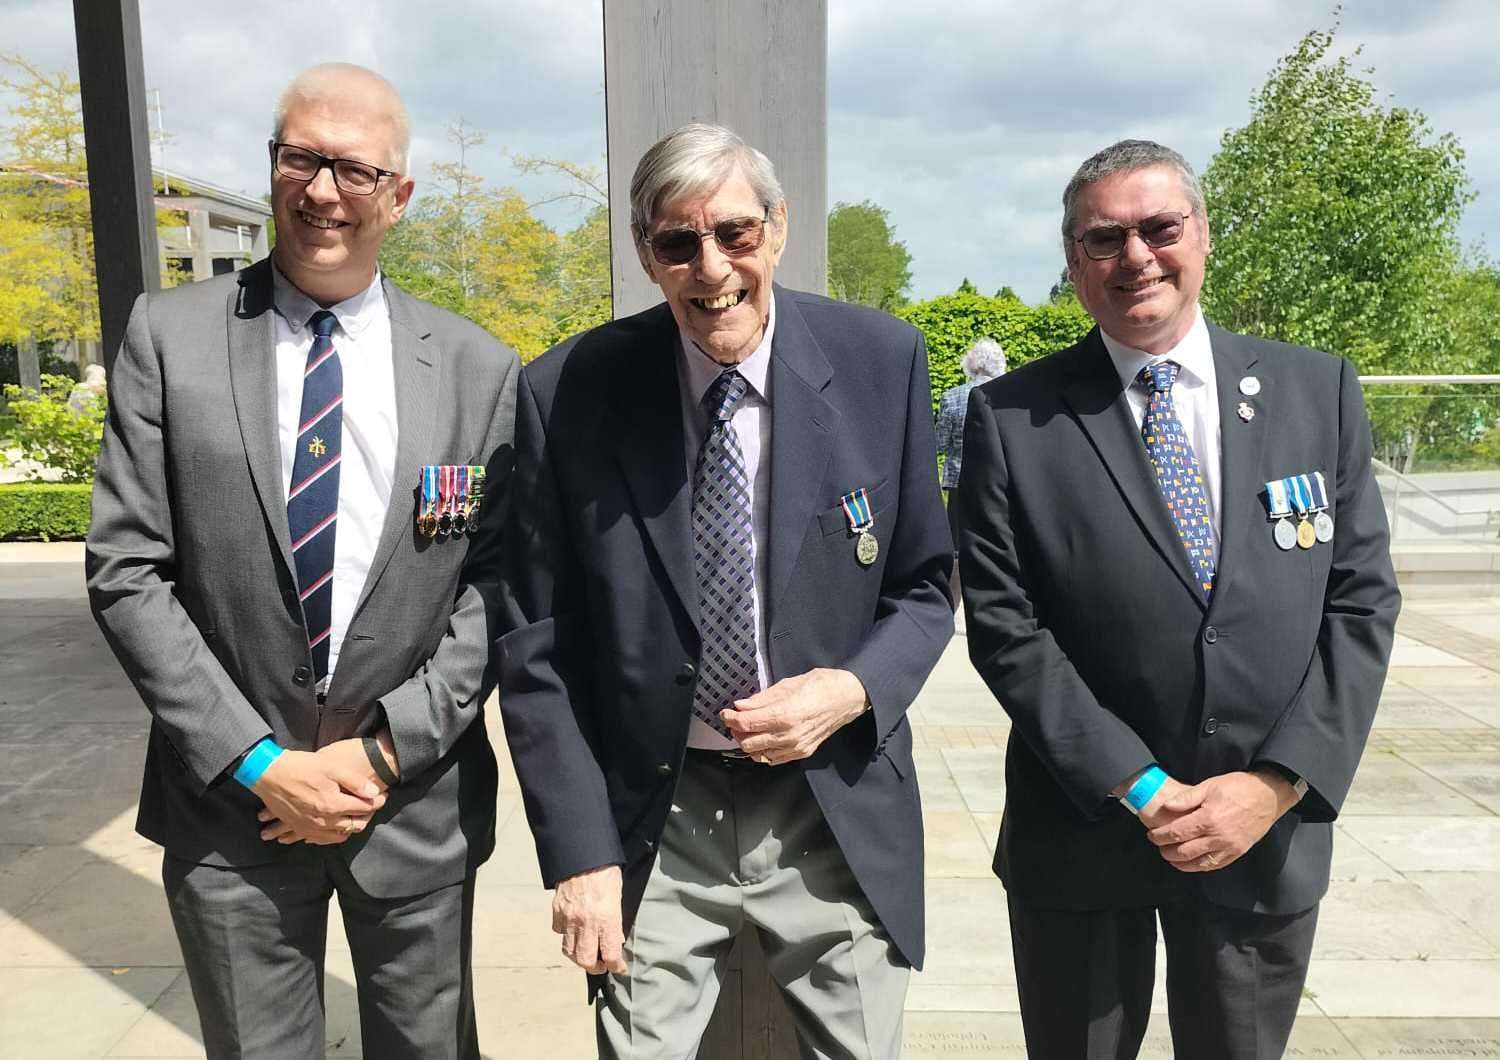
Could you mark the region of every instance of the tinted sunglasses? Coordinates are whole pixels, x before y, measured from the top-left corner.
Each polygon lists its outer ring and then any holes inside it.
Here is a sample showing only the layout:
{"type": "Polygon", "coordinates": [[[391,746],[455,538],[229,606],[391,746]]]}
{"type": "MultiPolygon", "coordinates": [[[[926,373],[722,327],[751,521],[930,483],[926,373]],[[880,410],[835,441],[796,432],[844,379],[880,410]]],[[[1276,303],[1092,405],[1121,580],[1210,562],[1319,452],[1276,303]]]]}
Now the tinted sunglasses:
{"type": "Polygon", "coordinates": [[[1136,232],[1148,247],[1158,249],[1178,243],[1184,234],[1188,217],[1193,213],[1191,209],[1188,213],[1164,212],[1145,219],[1134,225],[1102,225],[1087,229],[1081,236],[1074,237],[1074,241],[1081,244],[1086,255],[1092,260],[1106,260],[1114,258],[1122,252],[1131,232],[1136,232]]]}
{"type": "Polygon", "coordinates": [[[760,218],[746,217],[726,219],[715,224],[711,230],[702,231],[687,227],[666,228],[650,236],[643,236],[643,242],[649,246],[656,261],[665,266],[676,266],[690,263],[698,257],[704,238],[711,235],[721,252],[728,256],[740,256],[754,251],[762,245],[769,216],[768,212],[760,218]]]}

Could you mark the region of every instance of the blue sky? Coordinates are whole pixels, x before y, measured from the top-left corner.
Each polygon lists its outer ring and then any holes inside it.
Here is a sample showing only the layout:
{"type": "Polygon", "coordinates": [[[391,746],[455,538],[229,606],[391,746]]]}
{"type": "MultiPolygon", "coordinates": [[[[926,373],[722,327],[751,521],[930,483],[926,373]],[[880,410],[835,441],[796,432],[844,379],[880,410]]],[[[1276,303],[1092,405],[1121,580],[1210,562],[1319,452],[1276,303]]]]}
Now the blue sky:
{"type": "MultiPolygon", "coordinates": [[[[872,199],[884,206],[912,254],[915,296],[951,291],[965,275],[985,292],[1009,284],[1030,302],[1042,298],[1062,267],[1057,232],[1061,186],[1081,159],[1116,138],[1141,135],[1172,144],[1200,168],[1209,161],[1222,133],[1249,118],[1249,97],[1306,30],[1332,24],[1332,10],[1290,0],[1243,0],[1230,6],[1171,0],[1140,6],[1093,0],[892,3],[888,0],[829,0],[829,202],[872,199]]],[[[257,195],[267,190],[264,148],[274,97],[297,70],[316,61],[343,59],[376,67],[403,90],[413,115],[415,174],[449,156],[443,129],[458,116],[489,134],[473,163],[487,179],[542,199],[552,187],[516,176],[506,152],[602,165],[604,148],[603,35],[598,0],[451,0],[423,7],[396,0],[316,0],[253,6],[216,0],[140,0],[148,88],[159,91],[167,130],[166,167],[257,195]]],[[[1467,170],[1479,198],[1468,209],[1462,235],[1500,254],[1500,81],[1493,53],[1500,36],[1500,5],[1490,0],[1346,0],[1338,46],[1345,53],[1360,45],[1375,84],[1397,103],[1424,111],[1435,130],[1456,133],[1468,153],[1467,170]]],[[[71,5],[52,0],[0,0],[7,50],[51,68],[76,68],[71,5]]],[[[564,227],[576,217],[555,207],[547,219],[564,227]]]]}

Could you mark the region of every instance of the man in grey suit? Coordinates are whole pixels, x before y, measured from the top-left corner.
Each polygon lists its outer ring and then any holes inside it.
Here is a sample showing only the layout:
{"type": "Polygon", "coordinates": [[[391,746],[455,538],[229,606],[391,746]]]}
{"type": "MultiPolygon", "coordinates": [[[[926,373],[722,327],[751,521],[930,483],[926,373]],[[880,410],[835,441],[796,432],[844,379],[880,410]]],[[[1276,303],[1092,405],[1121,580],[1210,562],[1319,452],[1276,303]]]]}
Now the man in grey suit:
{"type": "Polygon", "coordinates": [[[110,410],[98,467],[86,561],[91,605],[105,635],[153,716],[137,829],[165,847],[163,877],[210,1057],[304,1058],[324,1055],[323,968],[329,898],[337,894],[356,974],[365,1057],[478,1057],[469,962],[474,873],[493,848],[496,770],[482,715],[495,620],[500,507],[511,451],[518,358],[474,325],[405,294],[378,273],[380,242],[411,199],[406,110],[386,80],[357,66],[327,65],[304,72],[283,94],[270,151],[277,242],[272,259],[215,280],[139,298],[109,381],[110,410]]]}
{"type": "Polygon", "coordinates": [[[1383,505],[1371,471],[1371,437],[1356,372],[1344,358],[1228,332],[1206,322],[1197,302],[1210,245],[1209,219],[1195,174],[1177,152],[1148,141],[1121,141],[1085,161],[1064,192],[1063,240],[1073,287],[1098,326],[1077,344],[973,390],[957,501],[970,659],[1015,723],[1006,754],[1006,802],[994,864],[1007,892],[1021,1012],[1029,1056],[1051,1060],[1127,1060],[1138,1053],[1150,1012],[1158,921],[1165,944],[1168,1017],[1177,1057],[1268,1060],[1282,1054],[1299,1007],[1321,898],[1328,886],[1334,821],[1349,790],[1381,691],[1399,605],[1383,505]]]}

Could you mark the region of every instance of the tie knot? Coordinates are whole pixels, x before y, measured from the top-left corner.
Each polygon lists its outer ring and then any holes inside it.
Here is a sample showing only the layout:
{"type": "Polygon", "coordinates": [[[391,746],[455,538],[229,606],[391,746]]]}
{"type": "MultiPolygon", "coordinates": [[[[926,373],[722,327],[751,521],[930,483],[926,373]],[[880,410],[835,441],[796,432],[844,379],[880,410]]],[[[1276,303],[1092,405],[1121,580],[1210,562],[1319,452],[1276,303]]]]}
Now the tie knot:
{"type": "Polygon", "coordinates": [[[1170,393],[1182,367],[1176,361],[1164,360],[1143,367],[1138,376],[1139,382],[1151,392],[1170,393]]]}
{"type": "Polygon", "coordinates": [[[739,402],[743,399],[748,389],[748,383],[737,370],[731,369],[721,373],[705,394],[704,403],[709,409],[712,422],[721,422],[730,418],[739,402]]]}
{"type": "Polygon", "coordinates": [[[337,317],[329,310],[320,310],[309,318],[308,325],[312,330],[317,338],[328,339],[337,325],[337,317]]]}

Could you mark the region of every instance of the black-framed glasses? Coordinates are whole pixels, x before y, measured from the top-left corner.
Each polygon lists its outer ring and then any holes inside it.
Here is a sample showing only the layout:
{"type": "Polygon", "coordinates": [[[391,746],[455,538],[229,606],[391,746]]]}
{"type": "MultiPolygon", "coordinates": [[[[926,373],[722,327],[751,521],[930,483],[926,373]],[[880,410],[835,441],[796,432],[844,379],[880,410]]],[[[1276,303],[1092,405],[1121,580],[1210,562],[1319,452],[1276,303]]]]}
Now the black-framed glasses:
{"type": "Polygon", "coordinates": [[[726,219],[715,224],[712,229],[704,231],[686,227],[666,228],[650,236],[643,236],[643,242],[649,246],[656,261],[665,266],[676,266],[693,262],[700,253],[703,239],[711,235],[719,249],[727,256],[741,256],[757,249],[762,245],[769,216],[768,210],[761,218],[745,217],[726,219]]]}
{"type": "Polygon", "coordinates": [[[375,192],[381,179],[399,175],[394,171],[383,169],[361,161],[330,157],[298,145],[272,141],[269,146],[275,171],[289,179],[302,182],[312,182],[323,168],[329,168],[338,189],[350,195],[367,196],[375,192]]]}
{"type": "Polygon", "coordinates": [[[1136,232],[1148,247],[1158,249],[1173,245],[1180,241],[1186,229],[1187,219],[1194,213],[1191,208],[1187,213],[1168,211],[1151,216],[1133,225],[1125,226],[1114,224],[1092,227],[1073,239],[1081,245],[1086,255],[1092,260],[1109,260],[1121,254],[1131,232],[1136,232]]]}

